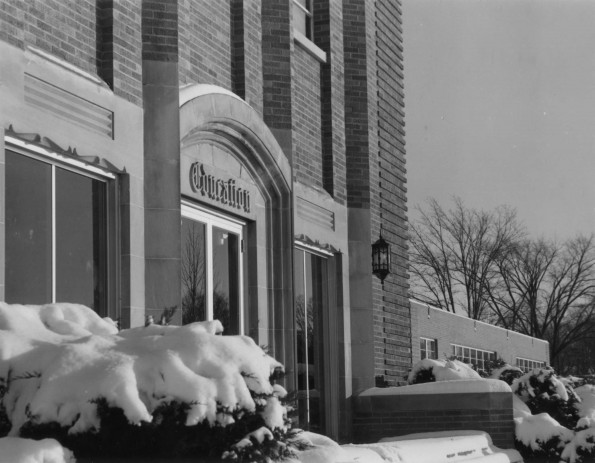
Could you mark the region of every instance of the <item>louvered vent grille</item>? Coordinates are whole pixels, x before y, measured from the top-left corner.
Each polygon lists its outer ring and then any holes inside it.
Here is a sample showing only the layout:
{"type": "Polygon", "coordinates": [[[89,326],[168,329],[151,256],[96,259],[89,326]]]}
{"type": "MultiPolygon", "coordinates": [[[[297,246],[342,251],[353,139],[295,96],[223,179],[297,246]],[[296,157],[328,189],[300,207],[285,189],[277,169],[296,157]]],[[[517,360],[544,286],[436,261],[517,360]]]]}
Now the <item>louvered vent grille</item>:
{"type": "Polygon", "coordinates": [[[93,132],[106,136],[113,139],[113,112],[107,109],[95,104],[28,74],[25,74],[25,99],[26,103],[48,113],[82,127],[93,132]]]}
{"type": "Polygon", "coordinates": [[[298,197],[296,202],[297,210],[297,215],[301,218],[309,222],[334,231],[335,225],[335,220],[334,213],[331,211],[308,201],[302,198],[298,197]]]}

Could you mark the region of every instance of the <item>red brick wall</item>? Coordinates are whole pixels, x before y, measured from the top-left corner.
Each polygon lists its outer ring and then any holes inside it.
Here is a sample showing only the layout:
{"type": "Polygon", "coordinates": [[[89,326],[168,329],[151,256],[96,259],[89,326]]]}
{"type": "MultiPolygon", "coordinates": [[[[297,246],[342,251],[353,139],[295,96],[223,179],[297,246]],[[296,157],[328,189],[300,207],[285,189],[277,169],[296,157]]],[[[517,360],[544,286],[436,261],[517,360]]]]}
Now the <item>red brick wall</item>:
{"type": "Polygon", "coordinates": [[[179,16],[179,74],[181,83],[205,83],[217,85],[232,90],[232,72],[231,65],[232,61],[231,28],[231,0],[179,0],[178,10],[179,16]]]}
{"type": "MultiPolygon", "coordinates": [[[[142,62],[141,15],[141,7],[139,2],[134,0],[98,0],[97,5],[97,39],[98,44],[97,57],[98,74],[113,90],[115,94],[124,98],[138,105],[142,104],[142,62]]],[[[161,7],[165,9],[166,3],[161,7]]]]}
{"type": "Polygon", "coordinates": [[[347,207],[361,208],[370,207],[372,171],[377,161],[377,126],[374,96],[376,92],[374,84],[375,68],[373,35],[367,32],[370,25],[374,31],[373,20],[365,18],[373,18],[373,3],[360,0],[346,0],[343,4],[344,34],[345,90],[345,114],[347,181],[347,207]]]}
{"type": "MultiPolygon", "coordinates": [[[[278,2],[269,0],[262,3],[262,60],[264,96],[263,105],[263,114],[265,123],[274,130],[292,130],[292,91],[291,87],[292,77],[291,56],[293,48],[290,18],[290,2],[278,2]]],[[[292,152],[288,151],[287,141],[279,140],[287,156],[291,159],[292,152]]]]}
{"type": "Polygon", "coordinates": [[[392,258],[391,273],[382,285],[379,280],[373,279],[372,297],[375,374],[394,385],[402,381],[411,363],[411,341],[408,297],[407,214],[404,170],[405,156],[403,133],[403,100],[398,95],[403,93],[402,61],[401,12],[398,2],[383,0],[368,2],[357,0],[348,0],[343,3],[345,58],[345,118],[347,150],[347,207],[370,209],[370,245],[379,237],[381,230],[384,238],[391,244],[392,258]]]}
{"type": "Polygon", "coordinates": [[[178,4],[177,0],[142,0],[142,60],[170,62],[178,62],[178,4]]]}
{"type": "Polygon", "coordinates": [[[304,184],[320,188],[323,186],[322,171],[322,162],[321,105],[320,62],[299,45],[294,47],[293,62],[293,75],[294,79],[293,88],[293,121],[294,129],[293,133],[294,143],[294,175],[297,180],[304,184]]]}
{"type": "Polygon", "coordinates": [[[410,328],[410,317],[408,296],[407,209],[405,166],[404,95],[402,16],[399,2],[392,0],[377,0],[375,13],[376,35],[376,69],[378,129],[378,203],[377,216],[381,224],[383,237],[391,244],[392,260],[391,273],[386,280],[381,290],[381,335],[383,342],[379,347],[384,351],[384,377],[392,384],[401,380],[409,367],[411,361],[410,328]]]}
{"type": "Polygon", "coordinates": [[[342,0],[321,0],[314,3],[314,34],[316,45],[327,53],[327,62],[321,64],[322,134],[322,164],[323,188],[332,195],[337,203],[345,204],[346,194],[345,127],[345,115],[344,104],[345,100],[343,39],[343,11],[342,0]]]}
{"type": "Polygon", "coordinates": [[[262,114],[263,96],[261,39],[262,41],[261,14],[261,0],[232,0],[232,55],[233,91],[241,97],[260,114],[262,114]]]}
{"type": "Polygon", "coordinates": [[[17,0],[0,0],[0,39],[22,48],[27,45],[32,45],[66,61],[88,72],[95,74],[97,70],[96,61],[96,2],[92,0],[29,0],[25,2],[17,0]]]}

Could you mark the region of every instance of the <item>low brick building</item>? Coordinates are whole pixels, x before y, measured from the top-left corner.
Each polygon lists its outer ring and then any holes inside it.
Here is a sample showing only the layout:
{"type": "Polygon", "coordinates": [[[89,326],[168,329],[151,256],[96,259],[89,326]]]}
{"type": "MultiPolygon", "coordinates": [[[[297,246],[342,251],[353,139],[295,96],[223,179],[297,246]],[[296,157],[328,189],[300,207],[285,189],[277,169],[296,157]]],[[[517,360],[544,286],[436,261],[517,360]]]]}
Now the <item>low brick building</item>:
{"type": "Polygon", "coordinates": [[[446,358],[454,355],[469,363],[473,363],[479,368],[483,368],[486,359],[500,358],[511,365],[518,366],[525,370],[549,364],[549,343],[544,340],[532,337],[476,320],[471,319],[465,316],[445,311],[411,299],[412,341],[413,364],[423,358],[446,358]]]}

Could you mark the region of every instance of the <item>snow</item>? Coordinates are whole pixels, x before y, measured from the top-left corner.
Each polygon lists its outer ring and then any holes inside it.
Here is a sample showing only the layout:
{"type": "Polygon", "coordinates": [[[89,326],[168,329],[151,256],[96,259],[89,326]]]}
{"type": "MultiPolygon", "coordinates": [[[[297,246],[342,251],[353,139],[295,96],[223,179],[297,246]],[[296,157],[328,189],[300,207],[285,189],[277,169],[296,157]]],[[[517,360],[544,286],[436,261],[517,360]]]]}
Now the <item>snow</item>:
{"type": "Polygon", "coordinates": [[[534,450],[539,450],[543,444],[553,438],[559,438],[561,442],[568,442],[572,440],[574,432],[561,425],[547,413],[532,415],[529,408],[515,393],[513,396],[513,407],[515,426],[515,435],[516,439],[526,446],[534,450]]]}
{"type": "Polygon", "coordinates": [[[573,438],[564,448],[561,454],[561,458],[567,460],[571,463],[574,463],[578,461],[584,461],[579,456],[577,451],[580,447],[584,450],[590,451],[595,448],[595,429],[593,428],[589,428],[576,432],[573,438]]]}
{"type": "Polygon", "coordinates": [[[595,427],[595,386],[587,384],[574,389],[575,393],[581,398],[581,402],[577,403],[576,406],[580,418],[577,424],[577,428],[595,427]]]}
{"type": "Polygon", "coordinates": [[[461,379],[457,380],[440,381],[396,387],[378,388],[371,388],[362,392],[359,396],[409,395],[442,394],[467,393],[483,393],[506,392],[511,392],[510,386],[503,381],[495,379],[461,379]]]}
{"type": "Polygon", "coordinates": [[[74,455],[69,450],[64,448],[55,439],[45,439],[38,441],[13,437],[0,438],[0,453],[1,461],[9,463],[75,463],[74,455]]]}
{"type": "Polygon", "coordinates": [[[99,428],[95,399],[105,398],[110,406],[121,408],[131,423],[151,422],[153,410],[165,402],[176,401],[192,404],[188,412],[186,423],[190,426],[206,419],[212,424],[226,425],[234,421],[230,415],[218,412],[218,406],[230,409],[255,410],[256,405],[250,393],[275,394],[265,402],[264,420],[271,428],[283,427],[286,410],[279,401],[286,391],[269,383],[269,376],[282,365],[269,356],[248,337],[215,335],[222,330],[220,322],[196,323],[183,326],[152,325],[118,332],[112,320],[101,318],[89,308],[71,304],[56,304],[40,306],[11,306],[0,302],[0,381],[8,388],[2,402],[12,423],[10,435],[16,436],[24,423],[31,418],[37,423],[56,422],[68,428],[71,434],[99,428]]]}
{"type": "Polygon", "coordinates": [[[301,439],[311,445],[310,449],[300,452],[298,461],[306,463],[444,463],[455,463],[461,461],[476,462],[509,463],[523,462],[520,454],[514,450],[502,450],[493,446],[489,435],[480,431],[459,431],[452,432],[424,433],[385,439],[378,443],[356,445],[352,444],[340,446],[333,441],[323,436],[308,432],[302,433],[301,439]]]}
{"type": "Polygon", "coordinates": [[[523,372],[520,368],[507,364],[505,364],[505,365],[492,371],[490,377],[490,378],[495,379],[499,379],[504,372],[508,371],[517,372],[522,374],[523,372]]]}
{"type": "Polygon", "coordinates": [[[568,392],[563,381],[562,381],[555,375],[551,369],[547,368],[535,368],[519,378],[515,379],[512,385],[513,392],[520,395],[523,400],[526,401],[535,396],[535,391],[530,383],[530,379],[533,378],[542,383],[549,380],[554,389],[549,396],[553,396],[557,395],[561,400],[567,401],[569,397],[568,392]]]}
{"type": "Polygon", "coordinates": [[[463,379],[481,379],[481,376],[468,365],[457,360],[446,360],[424,359],[414,365],[408,377],[408,383],[413,384],[419,371],[431,368],[436,381],[445,381],[463,379]]]}

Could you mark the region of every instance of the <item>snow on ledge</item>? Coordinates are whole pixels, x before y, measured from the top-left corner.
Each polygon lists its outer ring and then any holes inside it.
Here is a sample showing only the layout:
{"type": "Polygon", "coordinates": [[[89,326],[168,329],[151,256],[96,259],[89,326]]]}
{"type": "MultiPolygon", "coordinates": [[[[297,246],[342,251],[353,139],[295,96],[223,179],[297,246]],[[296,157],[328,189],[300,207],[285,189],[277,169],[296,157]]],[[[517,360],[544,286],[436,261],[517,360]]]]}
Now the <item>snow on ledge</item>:
{"type": "Polygon", "coordinates": [[[368,389],[359,394],[360,397],[373,396],[414,395],[439,394],[472,393],[483,393],[512,392],[510,387],[506,382],[495,379],[473,379],[469,380],[461,380],[441,381],[396,387],[380,388],[375,387],[368,389]]]}

